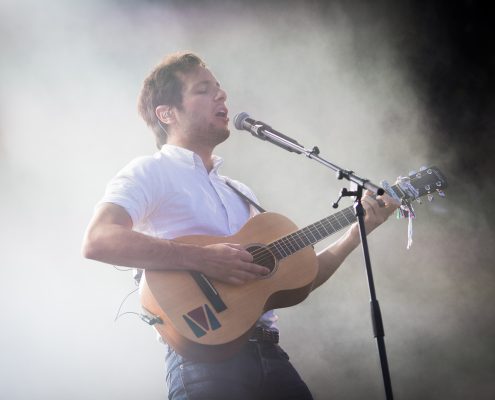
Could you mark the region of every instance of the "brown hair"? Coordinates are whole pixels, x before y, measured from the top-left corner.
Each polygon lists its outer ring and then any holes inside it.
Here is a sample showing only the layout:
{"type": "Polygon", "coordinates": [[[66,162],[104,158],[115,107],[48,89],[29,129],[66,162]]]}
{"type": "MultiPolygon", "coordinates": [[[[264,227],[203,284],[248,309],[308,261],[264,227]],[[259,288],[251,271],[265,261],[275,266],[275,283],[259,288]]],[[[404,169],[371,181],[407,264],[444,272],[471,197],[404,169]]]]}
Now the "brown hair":
{"type": "Polygon", "coordinates": [[[189,73],[198,66],[206,67],[205,63],[195,54],[188,52],[181,52],[169,55],[151,71],[144,81],[138,99],[138,112],[155,135],[157,148],[159,148],[167,142],[167,137],[166,124],[161,123],[155,113],[156,108],[160,105],[167,105],[181,108],[182,102],[182,94],[183,84],[180,75],[189,73]]]}

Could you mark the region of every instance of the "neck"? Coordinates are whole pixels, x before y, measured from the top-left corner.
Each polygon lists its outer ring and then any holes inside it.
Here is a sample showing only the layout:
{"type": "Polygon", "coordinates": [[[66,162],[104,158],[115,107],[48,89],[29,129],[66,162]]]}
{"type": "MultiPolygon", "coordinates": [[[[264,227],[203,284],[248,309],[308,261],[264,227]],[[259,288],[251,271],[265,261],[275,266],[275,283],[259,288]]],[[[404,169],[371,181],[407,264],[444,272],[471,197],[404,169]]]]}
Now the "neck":
{"type": "Polygon", "coordinates": [[[213,168],[213,160],[212,155],[213,149],[206,149],[208,150],[202,149],[198,149],[190,148],[191,147],[187,148],[192,151],[198,155],[202,160],[205,167],[208,172],[209,173],[213,168]]]}

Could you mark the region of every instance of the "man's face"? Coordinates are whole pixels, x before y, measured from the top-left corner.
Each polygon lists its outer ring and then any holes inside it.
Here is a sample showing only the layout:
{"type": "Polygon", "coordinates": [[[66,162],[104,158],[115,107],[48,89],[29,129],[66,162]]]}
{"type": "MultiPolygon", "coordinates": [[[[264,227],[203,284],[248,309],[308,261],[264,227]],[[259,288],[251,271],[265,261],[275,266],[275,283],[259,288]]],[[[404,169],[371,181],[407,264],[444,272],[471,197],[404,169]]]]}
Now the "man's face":
{"type": "Polygon", "coordinates": [[[176,116],[178,131],[187,141],[193,141],[197,144],[202,144],[211,146],[215,146],[227,139],[230,133],[228,126],[228,110],[225,105],[226,98],[226,94],[220,87],[219,83],[208,69],[202,67],[198,67],[189,73],[182,76],[183,85],[182,100],[182,107],[176,109],[176,116]]]}

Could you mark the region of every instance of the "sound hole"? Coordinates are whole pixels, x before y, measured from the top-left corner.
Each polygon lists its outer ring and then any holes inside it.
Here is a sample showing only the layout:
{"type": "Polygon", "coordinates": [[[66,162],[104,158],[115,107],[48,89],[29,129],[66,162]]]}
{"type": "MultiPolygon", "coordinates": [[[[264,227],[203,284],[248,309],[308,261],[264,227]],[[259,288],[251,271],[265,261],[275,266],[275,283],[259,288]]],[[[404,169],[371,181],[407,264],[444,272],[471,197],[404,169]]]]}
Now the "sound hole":
{"type": "Polygon", "coordinates": [[[266,277],[270,276],[273,273],[277,266],[277,261],[274,255],[265,245],[257,244],[251,244],[246,249],[253,257],[253,261],[254,263],[265,267],[270,269],[270,274],[265,276],[266,277]]]}

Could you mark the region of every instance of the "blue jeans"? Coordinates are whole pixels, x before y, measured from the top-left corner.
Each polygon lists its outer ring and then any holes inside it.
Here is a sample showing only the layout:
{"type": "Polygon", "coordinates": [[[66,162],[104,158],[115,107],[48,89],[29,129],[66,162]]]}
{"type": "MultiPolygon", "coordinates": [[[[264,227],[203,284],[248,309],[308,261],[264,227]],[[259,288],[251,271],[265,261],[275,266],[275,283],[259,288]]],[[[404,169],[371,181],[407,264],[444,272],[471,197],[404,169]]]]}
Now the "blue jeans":
{"type": "Polygon", "coordinates": [[[290,362],[289,357],[278,344],[253,342],[249,341],[234,357],[218,363],[203,363],[186,360],[170,348],[166,357],[166,380],[169,400],[252,400],[311,400],[312,396],[308,388],[290,362]]]}

